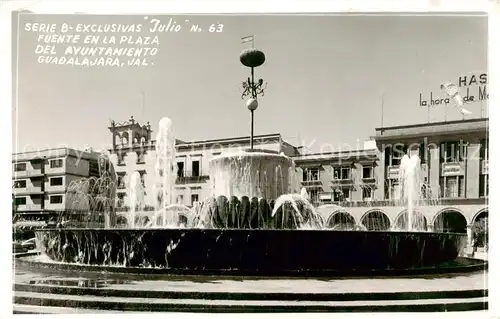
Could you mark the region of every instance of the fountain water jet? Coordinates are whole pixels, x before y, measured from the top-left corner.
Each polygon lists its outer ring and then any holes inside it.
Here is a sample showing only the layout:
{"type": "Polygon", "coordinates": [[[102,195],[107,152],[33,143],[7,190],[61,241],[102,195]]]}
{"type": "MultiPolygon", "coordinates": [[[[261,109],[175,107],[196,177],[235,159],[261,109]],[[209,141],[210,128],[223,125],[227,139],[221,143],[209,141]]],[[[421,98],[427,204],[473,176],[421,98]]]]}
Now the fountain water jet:
{"type": "Polygon", "coordinates": [[[128,225],[131,229],[136,227],[136,212],[144,210],[144,187],[142,181],[141,175],[138,171],[134,171],[131,176],[129,185],[130,185],[129,189],[129,193],[130,207],[127,220],[128,220],[128,225]]]}
{"type": "Polygon", "coordinates": [[[424,231],[426,225],[422,225],[422,221],[416,218],[416,214],[419,210],[422,199],[422,186],[423,184],[421,164],[420,159],[417,155],[412,155],[410,158],[408,155],[404,155],[401,161],[398,180],[400,187],[400,202],[406,207],[407,217],[407,231],[424,231]]]}
{"type": "Polygon", "coordinates": [[[165,227],[174,223],[175,217],[171,210],[166,209],[169,205],[173,204],[174,198],[174,189],[177,176],[177,170],[175,152],[175,138],[173,134],[172,123],[170,119],[164,116],[159,123],[159,130],[156,139],[156,149],[157,157],[155,169],[157,175],[161,181],[161,185],[160,190],[161,198],[159,202],[159,210],[163,212],[162,224],[165,227]]]}

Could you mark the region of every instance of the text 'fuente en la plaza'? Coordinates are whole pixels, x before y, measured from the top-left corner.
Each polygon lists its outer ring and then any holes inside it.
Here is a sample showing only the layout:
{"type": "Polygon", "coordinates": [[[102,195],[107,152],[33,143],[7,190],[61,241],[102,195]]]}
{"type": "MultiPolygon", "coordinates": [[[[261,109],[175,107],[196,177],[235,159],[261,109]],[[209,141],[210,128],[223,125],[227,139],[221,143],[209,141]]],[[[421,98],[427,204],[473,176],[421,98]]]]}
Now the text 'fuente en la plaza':
{"type": "Polygon", "coordinates": [[[212,33],[219,33],[223,31],[225,25],[218,23],[214,23],[205,28],[197,24],[192,24],[189,20],[177,21],[170,17],[164,22],[158,18],[144,17],[145,23],[127,24],[112,23],[100,24],[91,24],[79,23],[73,24],[65,22],[60,24],[34,23],[25,23],[24,31],[37,33],[34,51],[37,57],[37,62],[43,64],[65,65],[89,67],[100,66],[118,67],[129,66],[141,67],[154,65],[154,59],[160,52],[160,34],[171,33],[178,33],[185,29],[189,31],[198,33],[206,31],[212,33]]]}

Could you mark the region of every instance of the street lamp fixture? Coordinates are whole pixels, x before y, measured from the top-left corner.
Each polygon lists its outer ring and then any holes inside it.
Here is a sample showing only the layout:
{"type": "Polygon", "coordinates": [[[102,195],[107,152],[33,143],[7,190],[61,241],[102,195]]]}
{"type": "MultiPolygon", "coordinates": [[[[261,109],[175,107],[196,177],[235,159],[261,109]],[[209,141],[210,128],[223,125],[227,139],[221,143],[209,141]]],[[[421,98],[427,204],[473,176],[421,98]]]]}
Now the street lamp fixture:
{"type": "Polygon", "coordinates": [[[248,96],[250,96],[246,104],[251,113],[250,145],[250,149],[253,150],[254,134],[254,112],[258,107],[258,101],[257,99],[258,95],[264,96],[264,91],[267,85],[264,83],[263,79],[259,79],[256,83],[255,80],[254,73],[254,69],[262,65],[265,61],[265,54],[261,51],[254,48],[246,49],[240,54],[240,62],[245,66],[250,68],[251,72],[251,76],[247,78],[247,81],[243,82],[242,86],[244,90],[241,96],[242,99],[248,96]]]}

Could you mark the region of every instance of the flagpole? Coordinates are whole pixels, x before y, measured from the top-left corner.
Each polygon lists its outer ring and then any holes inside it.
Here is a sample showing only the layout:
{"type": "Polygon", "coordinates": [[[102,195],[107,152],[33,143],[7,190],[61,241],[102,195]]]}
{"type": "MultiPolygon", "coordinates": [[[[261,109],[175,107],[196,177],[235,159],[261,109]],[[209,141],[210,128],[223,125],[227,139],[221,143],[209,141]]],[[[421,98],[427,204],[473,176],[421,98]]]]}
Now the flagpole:
{"type": "Polygon", "coordinates": [[[141,91],[142,101],[142,121],[144,121],[145,105],[145,92],[143,91],[141,91]]]}
{"type": "Polygon", "coordinates": [[[381,128],[383,128],[384,122],[384,102],[385,98],[383,93],[382,95],[381,111],[381,128]]]}

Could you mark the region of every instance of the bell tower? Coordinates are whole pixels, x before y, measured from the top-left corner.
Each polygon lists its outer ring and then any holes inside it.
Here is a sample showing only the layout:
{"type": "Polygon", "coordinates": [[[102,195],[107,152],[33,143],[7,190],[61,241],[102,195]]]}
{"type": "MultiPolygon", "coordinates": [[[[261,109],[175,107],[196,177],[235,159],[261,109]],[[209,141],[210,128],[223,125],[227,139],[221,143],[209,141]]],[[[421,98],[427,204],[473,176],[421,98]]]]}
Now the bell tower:
{"type": "Polygon", "coordinates": [[[112,152],[115,153],[119,150],[147,145],[151,143],[151,136],[152,132],[150,122],[141,126],[131,115],[130,119],[121,123],[118,123],[112,120],[109,129],[112,135],[112,152]]]}

